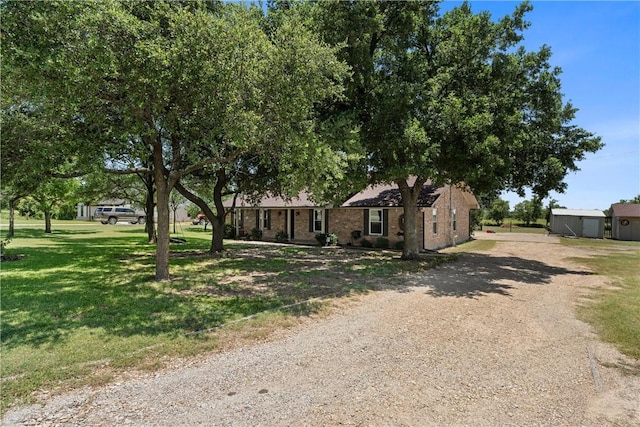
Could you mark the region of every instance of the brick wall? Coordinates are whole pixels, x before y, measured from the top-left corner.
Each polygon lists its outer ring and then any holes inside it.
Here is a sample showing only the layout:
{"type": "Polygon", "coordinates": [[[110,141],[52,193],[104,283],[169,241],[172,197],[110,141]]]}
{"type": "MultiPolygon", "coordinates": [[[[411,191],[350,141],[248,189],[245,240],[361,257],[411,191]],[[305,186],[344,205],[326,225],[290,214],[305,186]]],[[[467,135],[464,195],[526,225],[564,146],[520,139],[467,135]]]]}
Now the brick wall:
{"type": "Polygon", "coordinates": [[[425,249],[435,250],[465,242],[470,239],[469,232],[470,210],[464,198],[463,191],[455,187],[452,188],[447,186],[444,192],[438,198],[432,207],[423,209],[425,217],[425,249]],[[456,210],[456,231],[451,230],[450,201],[451,203],[451,208],[456,210]],[[437,233],[433,234],[433,222],[432,218],[433,208],[437,211],[436,219],[437,223],[437,233]]]}
{"type": "MultiPolygon", "coordinates": [[[[470,211],[462,191],[454,186],[450,194],[450,187],[446,187],[432,207],[420,209],[418,213],[418,240],[425,249],[435,250],[470,240],[469,231],[470,211]],[[456,209],[457,216],[456,230],[451,232],[450,201],[452,209],[456,209]],[[433,234],[433,224],[432,215],[434,207],[437,212],[437,232],[433,234]]],[[[328,210],[329,219],[326,231],[337,234],[339,244],[360,246],[363,237],[374,244],[379,235],[365,235],[365,208],[334,208],[328,210]],[[351,234],[358,229],[361,233],[361,239],[352,239],[351,234]]],[[[263,229],[263,239],[269,241],[275,241],[277,232],[283,231],[290,233],[286,219],[293,217],[294,227],[294,234],[293,243],[318,244],[315,238],[316,232],[309,232],[309,217],[311,209],[307,208],[300,208],[288,209],[269,209],[271,217],[271,229],[263,229]]],[[[384,208],[388,211],[387,236],[391,248],[395,247],[396,242],[403,240],[402,231],[400,225],[400,218],[403,213],[403,208],[384,208]]],[[[249,233],[256,223],[256,209],[244,209],[244,223],[246,232],[249,233]]]]}

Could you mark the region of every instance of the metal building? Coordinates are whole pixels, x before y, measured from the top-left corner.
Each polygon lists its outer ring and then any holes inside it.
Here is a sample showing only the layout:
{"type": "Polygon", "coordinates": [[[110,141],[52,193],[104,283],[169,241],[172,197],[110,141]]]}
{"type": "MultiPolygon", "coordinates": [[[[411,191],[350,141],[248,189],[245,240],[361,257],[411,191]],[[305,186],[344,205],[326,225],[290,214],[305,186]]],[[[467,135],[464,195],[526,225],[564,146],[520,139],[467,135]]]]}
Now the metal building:
{"type": "Polygon", "coordinates": [[[611,206],[611,218],[612,238],[614,239],[632,241],[640,241],[640,204],[618,203],[611,206]]]}
{"type": "Polygon", "coordinates": [[[602,211],[598,210],[564,209],[556,209],[551,210],[550,223],[551,232],[555,234],[580,237],[597,238],[604,238],[605,219],[606,217],[602,211]]]}

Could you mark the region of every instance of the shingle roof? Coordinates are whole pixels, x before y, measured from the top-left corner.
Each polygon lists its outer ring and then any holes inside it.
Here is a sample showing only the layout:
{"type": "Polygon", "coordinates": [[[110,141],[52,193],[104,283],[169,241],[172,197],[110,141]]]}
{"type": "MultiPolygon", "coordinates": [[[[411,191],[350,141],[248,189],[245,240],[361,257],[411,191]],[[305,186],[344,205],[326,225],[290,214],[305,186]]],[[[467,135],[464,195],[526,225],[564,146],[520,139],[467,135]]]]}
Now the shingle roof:
{"type": "MultiPolygon", "coordinates": [[[[267,195],[262,198],[256,203],[242,196],[239,196],[236,201],[236,208],[249,208],[253,207],[258,208],[309,208],[318,206],[314,202],[310,200],[307,192],[302,191],[294,198],[287,200],[281,197],[271,195],[267,195]]],[[[232,205],[233,199],[228,199],[222,203],[226,207],[231,207],[232,205]]]]}
{"type": "Polygon", "coordinates": [[[621,217],[640,217],[640,204],[620,203],[611,205],[611,212],[612,216],[621,217]]]}
{"type": "MultiPolygon", "coordinates": [[[[340,207],[402,207],[402,202],[400,190],[396,183],[390,184],[381,184],[369,186],[346,200],[340,207]]],[[[242,196],[237,197],[235,206],[239,208],[306,208],[321,207],[314,203],[307,192],[302,191],[297,197],[287,200],[277,196],[267,195],[256,202],[242,196]]],[[[418,207],[431,207],[444,191],[445,187],[438,187],[432,184],[430,179],[424,185],[419,196],[418,207]]],[[[465,192],[465,199],[472,210],[478,207],[477,201],[471,192],[465,192]]],[[[227,209],[232,206],[233,199],[228,199],[222,203],[227,209]]],[[[415,177],[410,177],[407,182],[410,186],[415,184],[415,177]]]]}
{"type": "Polygon", "coordinates": [[[551,214],[559,216],[566,216],[601,217],[605,217],[605,215],[602,211],[598,210],[571,209],[567,209],[553,208],[551,214]]]}
{"type": "MultiPolygon", "coordinates": [[[[400,190],[396,184],[381,184],[379,185],[369,186],[364,190],[356,194],[343,203],[341,207],[397,207],[402,206],[402,203],[400,190]]],[[[431,207],[445,188],[431,185],[431,181],[427,181],[421,191],[418,201],[418,206],[423,207],[431,207]]]]}

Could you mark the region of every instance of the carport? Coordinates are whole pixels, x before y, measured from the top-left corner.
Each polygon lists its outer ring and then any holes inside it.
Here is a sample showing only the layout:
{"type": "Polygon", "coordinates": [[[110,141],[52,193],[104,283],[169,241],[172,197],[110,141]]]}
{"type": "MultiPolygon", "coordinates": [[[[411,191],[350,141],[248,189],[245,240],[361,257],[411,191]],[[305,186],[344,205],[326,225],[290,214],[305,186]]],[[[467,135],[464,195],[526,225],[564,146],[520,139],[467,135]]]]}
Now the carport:
{"type": "Polygon", "coordinates": [[[563,235],[569,235],[578,237],[599,238],[604,238],[605,219],[606,217],[602,211],[598,210],[564,209],[557,209],[552,209],[550,220],[551,233],[563,235]]]}

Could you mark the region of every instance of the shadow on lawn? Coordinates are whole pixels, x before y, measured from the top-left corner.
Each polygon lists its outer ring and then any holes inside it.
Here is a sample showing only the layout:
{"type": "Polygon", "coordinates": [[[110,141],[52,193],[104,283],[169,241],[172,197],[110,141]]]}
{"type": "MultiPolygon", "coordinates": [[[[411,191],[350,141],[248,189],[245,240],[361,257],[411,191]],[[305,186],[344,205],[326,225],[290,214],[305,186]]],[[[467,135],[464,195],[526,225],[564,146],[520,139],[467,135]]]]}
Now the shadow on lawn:
{"type": "MultiPolygon", "coordinates": [[[[406,263],[391,256],[373,252],[309,248],[293,253],[282,247],[237,247],[218,257],[203,255],[209,242],[181,245],[179,249],[188,255],[171,259],[172,282],[158,283],[153,280],[154,262],[153,247],[126,233],[121,237],[72,238],[66,234],[52,236],[56,244],[42,248],[25,249],[26,259],[3,265],[2,308],[3,323],[1,338],[5,349],[23,345],[41,345],[63,340],[75,330],[81,328],[100,329],[113,336],[180,334],[214,328],[231,320],[270,310],[292,311],[284,306],[320,297],[336,297],[382,289],[394,289],[401,292],[415,286],[426,287],[430,295],[475,298],[492,293],[508,296],[512,281],[536,286],[549,283],[554,276],[565,274],[586,274],[513,257],[504,258],[481,255],[464,255],[460,261],[430,270],[433,259],[448,260],[442,257],[431,257],[422,262],[406,263]]],[[[302,304],[295,309],[295,315],[308,315],[318,308],[315,304],[302,304]]]]}

